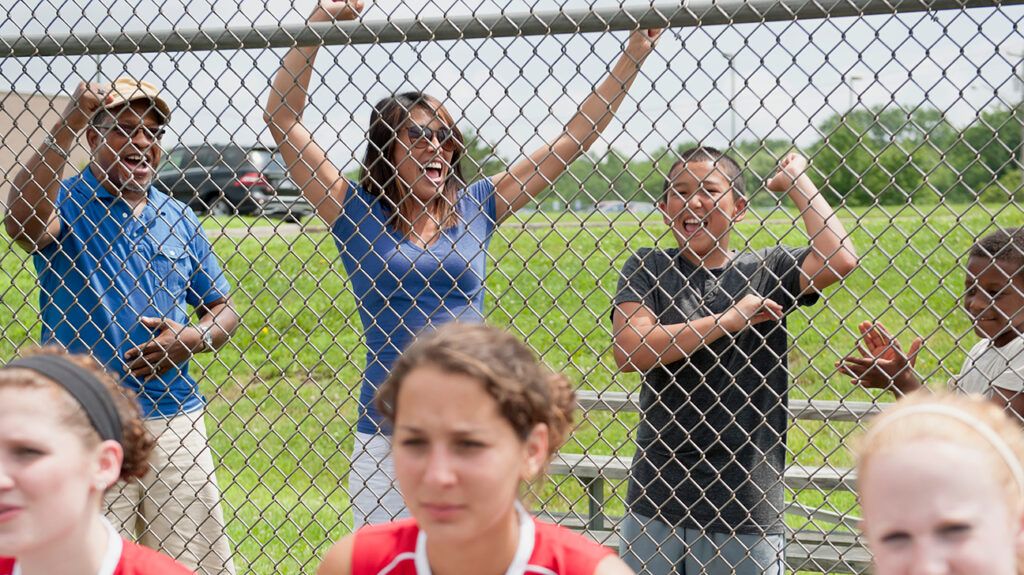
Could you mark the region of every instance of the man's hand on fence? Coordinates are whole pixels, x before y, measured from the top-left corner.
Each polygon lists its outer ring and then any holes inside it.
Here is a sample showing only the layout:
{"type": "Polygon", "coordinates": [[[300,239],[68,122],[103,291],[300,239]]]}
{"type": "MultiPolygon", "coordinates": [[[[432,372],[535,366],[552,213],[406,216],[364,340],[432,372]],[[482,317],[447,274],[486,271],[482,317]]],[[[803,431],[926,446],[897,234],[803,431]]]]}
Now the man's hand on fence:
{"type": "Polygon", "coordinates": [[[310,22],[347,21],[354,20],[360,16],[365,3],[361,0],[320,0],[309,19],[310,22]]]}
{"type": "Polygon", "coordinates": [[[887,389],[891,386],[899,393],[909,393],[924,386],[913,371],[918,355],[923,346],[923,339],[919,337],[912,342],[908,352],[904,352],[901,345],[885,328],[881,323],[862,322],[858,327],[862,335],[862,343],[858,343],[858,351],[862,357],[848,356],[836,364],[839,371],[853,377],[853,383],[869,388],[887,389]]]}
{"type": "Polygon", "coordinates": [[[131,375],[137,378],[144,379],[157,376],[186,361],[203,345],[202,334],[195,328],[168,319],[143,317],[139,321],[146,327],[157,331],[156,335],[149,341],[126,352],[124,360],[131,375]]]}
{"type": "Polygon", "coordinates": [[[62,122],[76,133],[80,132],[88,124],[92,117],[105,101],[111,99],[113,95],[105,92],[105,88],[101,84],[84,82],[80,82],[75,91],[70,101],[62,113],[62,122]]]}
{"type": "Polygon", "coordinates": [[[752,294],[748,294],[742,298],[720,316],[719,323],[725,330],[731,333],[735,333],[754,325],[769,321],[777,321],[782,319],[784,315],[782,306],[771,299],[752,294]]]}

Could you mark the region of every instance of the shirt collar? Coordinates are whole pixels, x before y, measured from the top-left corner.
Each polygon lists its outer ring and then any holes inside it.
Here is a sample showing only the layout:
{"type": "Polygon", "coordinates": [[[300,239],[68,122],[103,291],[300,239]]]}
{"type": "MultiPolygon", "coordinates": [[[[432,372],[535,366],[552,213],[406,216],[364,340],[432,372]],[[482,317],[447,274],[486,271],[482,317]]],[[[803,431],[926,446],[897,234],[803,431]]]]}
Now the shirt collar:
{"type": "MultiPolygon", "coordinates": [[[[519,535],[517,548],[512,561],[504,575],[524,575],[529,564],[529,560],[533,554],[535,543],[535,526],[533,518],[529,515],[520,503],[516,500],[515,505],[519,526],[519,535]]],[[[426,534],[421,528],[417,537],[414,559],[417,575],[432,575],[426,551],[426,534]]]]}
{"type": "MultiPolygon", "coordinates": [[[[120,561],[123,550],[123,541],[120,535],[110,522],[106,518],[101,516],[100,519],[107,531],[107,542],[106,547],[97,575],[113,575],[120,561]]],[[[23,575],[19,564],[15,563],[12,573],[12,575],[23,575]]]]}

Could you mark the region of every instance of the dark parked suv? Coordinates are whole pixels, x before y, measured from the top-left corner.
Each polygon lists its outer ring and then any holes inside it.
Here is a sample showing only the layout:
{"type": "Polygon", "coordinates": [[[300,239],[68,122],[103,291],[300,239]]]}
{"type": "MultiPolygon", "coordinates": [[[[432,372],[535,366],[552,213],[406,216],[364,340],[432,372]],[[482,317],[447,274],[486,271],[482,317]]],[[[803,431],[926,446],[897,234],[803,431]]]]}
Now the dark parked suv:
{"type": "Polygon", "coordinates": [[[231,144],[223,145],[204,144],[196,146],[181,146],[171,149],[166,155],[158,171],[155,183],[158,189],[189,205],[195,211],[201,214],[224,215],[232,214],[273,216],[295,221],[312,213],[312,206],[305,201],[296,185],[288,178],[281,155],[275,149],[260,146],[244,147],[231,144]]]}

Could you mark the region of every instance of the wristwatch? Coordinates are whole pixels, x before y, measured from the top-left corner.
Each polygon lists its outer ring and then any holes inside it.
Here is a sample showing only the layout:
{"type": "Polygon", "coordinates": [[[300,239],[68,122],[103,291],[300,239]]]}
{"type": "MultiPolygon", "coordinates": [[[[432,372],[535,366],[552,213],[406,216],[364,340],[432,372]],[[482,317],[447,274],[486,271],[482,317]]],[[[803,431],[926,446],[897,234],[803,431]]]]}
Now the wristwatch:
{"type": "Polygon", "coordinates": [[[200,333],[203,346],[199,351],[202,352],[207,352],[214,351],[214,344],[212,331],[212,327],[205,327],[207,328],[197,327],[200,333]]]}
{"type": "Polygon", "coordinates": [[[69,157],[69,152],[58,145],[52,133],[47,133],[42,143],[42,147],[52,150],[58,154],[62,159],[67,160],[69,157]]]}

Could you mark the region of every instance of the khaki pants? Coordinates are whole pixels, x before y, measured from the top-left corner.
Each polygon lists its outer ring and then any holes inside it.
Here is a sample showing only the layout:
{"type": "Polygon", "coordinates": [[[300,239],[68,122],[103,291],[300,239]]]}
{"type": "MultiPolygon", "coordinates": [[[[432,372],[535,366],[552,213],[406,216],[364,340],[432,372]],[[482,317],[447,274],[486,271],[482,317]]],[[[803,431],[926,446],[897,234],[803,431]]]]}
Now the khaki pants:
{"type": "Polygon", "coordinates": [[[150,458],[150,469],[144,477],[113,488],[107,494],[108,517],[126,538],[161,551],[202,575],[235,575],[235,570],[231,558],[231,545],[226,533],[211,451],[208,444],[202,410],[169,418],[145,421],[146,427],[156,439],[157,444],[150,458]]]}

